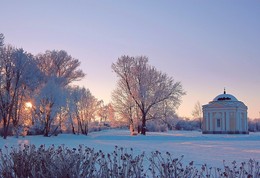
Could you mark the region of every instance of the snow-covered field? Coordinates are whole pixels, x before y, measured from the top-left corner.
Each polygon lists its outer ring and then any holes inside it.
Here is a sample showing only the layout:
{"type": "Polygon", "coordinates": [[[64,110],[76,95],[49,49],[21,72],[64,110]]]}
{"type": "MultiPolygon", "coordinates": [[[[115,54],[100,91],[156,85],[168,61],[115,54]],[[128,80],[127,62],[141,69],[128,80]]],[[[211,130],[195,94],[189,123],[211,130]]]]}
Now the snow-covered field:
{"type": "Polygon", "coordinates": [[[199,166],[205,163],[208,165],[216,167],[223,167],[223,161],[224,159],[229,166],[234,159],[238,162],[247,161],[251,158],[260,161],[260,133],[251,133],[248,135],[204,135],[200,132],[192,131],[193,132],[185,131],[175,131],[164,133],[152,133],[148,132],[146,136],[139,135],[131,137],[128,130],[106,130],[104,131],[91,133],[87,136],[82,135],[62,134],[55,137],[51,137],[47,138],[42,136],[29,136],[17,138],[9,137],[5,140],[1,138],[0,141],[0,148],[7,146],[9,147],[21,144],[34,144],[38,146],[44,143],[47,147],[53,144],[58,146],[64,144],[68,147],[73,148],[81,144],[93,148],[97,150],[101,150],[108,153],[114,150],[115,145],[126,148],[134,148],[134,154],[138,154],[144,151],[148,154],[153,151],[157,150],[163,153],[167,151],[174,155],[177,158],[184,154],[183,162],[187,164],[191,161],[195,161],[195,165],[199,166]]]}

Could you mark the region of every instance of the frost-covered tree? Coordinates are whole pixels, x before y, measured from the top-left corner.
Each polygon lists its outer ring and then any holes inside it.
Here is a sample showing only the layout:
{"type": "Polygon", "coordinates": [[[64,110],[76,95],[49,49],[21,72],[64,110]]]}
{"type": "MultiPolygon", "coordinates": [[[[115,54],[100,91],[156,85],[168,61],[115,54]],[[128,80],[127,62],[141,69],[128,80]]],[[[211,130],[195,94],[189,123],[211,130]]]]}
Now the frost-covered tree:
{"type": "Polygon", "coordinates": [[[21,114],[20,113],[22,110],[25,102],[28,97],[28,91],[33,89],[37,83],[38,79],[36,79],[37,75],[37,68],[32,55],[27,53],[22,49],[17,49],[9,45],[2,48],[1,47],[0,64],[0,119],[3,120],[3,137],[6,138],[10,130],[9,127],[11,123],[16,133],[14,134],[18,135],[18,131],[22,121],[21,114]]]}
{"type": "Polygon", "coordinates": [[[174,82],[173,78],[168,76],[168,75],[159,71],[154,67],[148,64],[148,58],[144,56],[133,57],[127,56],[121,56],[117,61],[117,62],[112,64],[112,68],[119,78],[119,82],[122,85],[117,85],[122,92],[126,92],[126,95],[131,97],[133,101],[138,108],[141,114],[141,134],[146,135],[146,122],[152,109],[157,105],[165,101],[171,101],[174,108],[178,107],[181,101],[181,98],[185,93],[180,82],[174,82]]]}
{"type": "Polygon", "coordinates": [[[170,100],[165,100],[157,105],[153,108],[151,109],[150,116],[151,120],[157,120],[163,124],[167,126],[167,128],[171,130],[174,129],[174,128],[177,123],[177,117],[178,119],[176,112],[175,113],[176,107],[174,105],[174,101],[170,100]]]}
{"type": "Polygon", "coordinates": [[[134,101],[127,91],[124,84],[120,79],[117,84],[117,88],[112,92],[112,96],[113,106],[120,120],[126,122],[129,127],[131,134],[135,132],[138,126],[138,109],[136,109],[136,105],[134,101]]]}
{"type": "MultiPolygon", "coordinates": [[[[52,51],[47,51],[43,54],[39,54],[36,59],[38,67],[45,77],[39,89],[39,94],[37,98],[37,110],[38,118],[40,119],[40,123],[44,124],[44,136],[48,136],[50,132],[51,128],[57,122],[58,113],[62,112],[63,107],[66,107],[66,95],[64,90],[71,82],[76,81],[81,79],[86,75],[77,67],[81,66],[79,60],[73,58],[64,51],[63,50],[59,51],[54,50],[52,51]]],[[[58,128],[57,126],[54,128],[58,128]]]]}
{"type": "Polygon", "coordinates": [[[69,101],[71,103],[69,107],[70,109],[69,113],[70,117],[70,123],[72,127],[73,132],[75,133],[75,124],[74,123],[76,120],[77,124],[77,132],[82,134],[87,135],[89,131],[89,125],[91,121],[94,121],[98,111],[100,102],[94,97],[88,89],[77,87],[71,88],[71,89],[69,101]]]}
{"type": "Polygon", "coordinates": [[[56,78],[49,78],[49,79],[45,85],[41,88],[40,89],[38,94],[35,100],[36,109],[35,110],[36,117],[37,119],[34,124],[36,128],[42,130],[44,136],[49,136],[49,135],[57,130],[59,126],[59,124],[54,125],[57,120],[56,121],[57,115],[60,111],[61,113],[61,108],[66,106],[66,94],[64,90],[59,84],[56,80],[56,78]],[[54,128],[55,129],[51,130],[53,126],[54,128]]]}
{"type": "Polygon", "coordinates": [[[4,36],[1,32],[0,35],[0,47],[4,45],[4,36]]]}
{"type": "Polygon", "coordinates": [[[117,121],[115,119],[115,111],[113,106],[112,103],[108,103],[108,104],[104,106],[105,118],[104,122],[109,123],[111,124],[109,125],[114,125],[115,123],[113,122],[117,121]]]}
{"type": "Polygon", "coordinates": [[[49,76],[50,77],[55,77],[59,79],[59,83],[63,86],[67,86],[69,84],[74,81],[77,81],[83,78],[85,75],[82,70],[79,69],[80,64],[79,60],[74,58],[69,55],[68,55],[66,51],[62,50],[59,51],[55,50],[49,51],[49,50],[42,54],[37,55],[37,58],[38,66],[43,73],[47,76],[47,81],[49,76]]]}
{"type": "Polygon", "coordinates": [[[201,130],[202,128],[202,107],[199,101],[198,100],[194,106],[194,110],[192,112],[192,116],[199,121],[199,126],[201,130]]]}
{"type": "Polygon", "coordinates": [[[110,103],[106,105],[102,99],[100,102],[99,100],[99,105],[98,114],[97,114],[99,118],[99,120],[101,123],[105,123],[110,121],[110,119],[111,121],[113,116],[114,118],[114,109],[111,103],[110,103]]]}
{"type": "Polygon", "coordinates": [[[67,103],[66,107],[67,117],[65,121],[66,128],[74,134],[76,134],[76,117],[77,103],[79,102],[80,98],[80,94],[78,88],[79,87],[68,87],[67,94],[67,103]]]}
{"type": "Polygon", "coordinates": [[[39,84],[39,82],[42,78],[42,74],[41,73],[37,67],[34,57],[30,54],[26,53],[21,49],[14,54],[15,74],[16,78],[16,83],[17,85],[15,90],[17,93],[15,96],[12,121],[13,127],[13,132],[16,136],[20,135],[24,128],[30,126],[27,124],[31,121],[28,120],[28,112],[23,110],[27,110],[26,105],[27,102],[31,102],[33,97],[34,97],[33,93],[37,88],[39,84]]]}

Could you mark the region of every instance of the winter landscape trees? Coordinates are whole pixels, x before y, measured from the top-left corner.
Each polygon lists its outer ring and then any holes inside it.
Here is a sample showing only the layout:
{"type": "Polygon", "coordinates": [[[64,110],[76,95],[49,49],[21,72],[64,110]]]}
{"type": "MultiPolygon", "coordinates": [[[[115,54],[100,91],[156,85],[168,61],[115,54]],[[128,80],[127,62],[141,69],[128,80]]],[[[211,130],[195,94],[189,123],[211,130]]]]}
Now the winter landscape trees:
{"type": "Polygon", "coordinates": [[[140,121],[141,129],[141,134],[146,135],[146,121],[160,116],[161,111],[163,111],[162,106],[165,109],[174,111],[179,105],[182,97],[185,93],[180,82],[174,82],[173,78],[172,78],[158,70],[154,67],[148,64],[148,58],[144,56],[133,57],[127,56],[122,56],[117,62],[112,64],[112,68],[119,78],[117,88],[114,92],[114,95],[116,108],[118,108],[120,113],[123,113],[130,118],[130,123],[133,124],[133,115],[135,114],[140,121]]]}
{"type": "Polygon", "coordinates": [[[32,78],[36,74],[31,72],[36,66],[33,60],[33,56],[27,53],[22,49],[17,49],[9,45],[1,48],[0,65],[0,72],[1,76],[0,80],[0,104],[1,108],[0,112],[1,116],[1,120],[3,120],[3,136],[5,139],[8,133],[11,121],[14,129],[17,132],[21,124],[21,113],[22,107],[27,98],[26,97],[28,91],[33,89],[33,85],[35,80],[32,78]]]}
{"type": "Polygon", "coordinates": [[[40,134],[47,136],[53,135],[63,131],[87,135],[91,124],[97,126],[99,122],[106,126],[130,126],[132,133],[138,129],[145,135],[147,129],[146,125],[148,120],[150,128],[153,130],[151,123],[162,123],[171,129],[176,124],[171,121],[176,118],[175,110],[179,105],[182,97],[185,93],[180,82],[176,82],[166,74],[159,71],[148,63],[148,58],[144,56],[135,57],[123,56],[116,62],[112,64],[112,68],[119,77],[117,87],[112,94],[113,104],[106,104],[93,96],[89,89],[71,85],[73,82],[81,80],[85,75],[81,69],[79,60],[72,57],[65,50],[48,50],[43,53],[33,55],[23,50],[4,44],[4,35],[0,33],[0,107],[0,113],[1,135],[5,138],[9,135],[13,135],[40,134]]]}
{"type": "MultiPolygon", "coordinates": [[[[200,102],[197,102],[192,114],[196,120],[190,120],[186,118],[180,118],[175,112],[180,104],[182,97],[185,93],[180,82],[175,82],[173,78],[162,72],[150,65],[147,57],[143,56],[132,57],[128,56],[122,56],[116,62],[111,65],[118,78],[116,89],[112,93],[112,103],[104,104],[103,100],[98,100],[91,92],[88,88],[80,87],[72,83],[80,80],[86,75],[80,68],[80,61],[72,57],[65,50],[48,50],[43,53],[33,55],[20,48],[4,44],[4,35],[0,33],[0,134],[5,138],[9,135],[14,135],[41,134],[45,136],[55,135],[62,132],[67,132],[87,135],[91,129],[99,130],[102,127],[129,127],[132,135],[138,132],[145,135],[147,131],[165,131],[169,129],[186,130],[199,130],[202,124],[201,120],[202,114],[200,102]]],[[[258,120],[250,125],[251,130],[258,131],[258,120]]]]}
{"type": "Polygon", "coordinates": [[[65,94],[66,86],[72,82],[81,79],[86,75],[82,71],[78,69],[80,62],[76,59],[75,59],[68,55],[66,51],[58,51],[52,50],[54,51],[47,51],[43,54],[40,54],[36,57],[37,65],[40,70],[44,75],[42,83],[39,89],[39,94],[36,99],[37,111],[37,115],[38,117],[44,125],[44,135],[48,136],[51,129],[51,125],[52,125],[57,115],[66,104],[66,98],[65,94]]]}
{"type": "Polygon", "coordinates": [[[0,113],[1,135],[5,138],[9,135],[14,135],[18,136],[22,134],[43,134],[45,137],[72,128],[73,134],[77,128],[78,133],[88,134],[88,125],[98,114],[101,102],[94,97],[88,89],[69,85],[73,82],[82,79],[85,75],[83,71],[79,69],[80,64],[79,60],[72,57],[65,51],[61,50],[54,50],[39,54],[35,56],[26,52],[22,49],[18,49],[10,45],[4,45],[4,35],[0,33],[0,113]]]}

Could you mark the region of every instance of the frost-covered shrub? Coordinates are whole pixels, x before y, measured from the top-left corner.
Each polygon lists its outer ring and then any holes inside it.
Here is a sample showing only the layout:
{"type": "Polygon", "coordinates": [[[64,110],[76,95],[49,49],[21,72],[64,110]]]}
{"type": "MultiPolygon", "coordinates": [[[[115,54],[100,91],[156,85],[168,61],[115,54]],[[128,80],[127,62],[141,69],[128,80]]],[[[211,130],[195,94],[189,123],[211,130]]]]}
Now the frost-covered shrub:
{"type": "Polygon", "coordinates": [[[102,178],[111,177],[144,177],[143,168],[143,162],[144,154],[134,156],[132,148],[129,154],[126,149],[115,147],[115,151],[110,154],[104,154],[101,150],[96,152],[95,150],[81,145],[77,148],[70,149],[65,147],[64,145],[57,148],[53,145],[47,149],[43,144],[37,149],[33,144],[32,146],[24,145],[23,147],[21,144],[19,148],[12,148],[9,150],[6,146],[6,150],[0,152],[0,177],[6,177],[10,178],[14,177],[25,178],[36,178],[55,177],[59,178],[70,177],[98,177],[102,178]]]}
{"type": "Polygon", "coordinates": [[[152,132],[164,132],[168,131],[168,129],[167,124],[164,123],[158,120],[149,120],[151,121],[147,121],[146,125],[147,131],[152,132]]]}
{"type": "Polygon", "coordinates": [[[260,119],[249,119],[248,126],[248,130],[251,132],[259,132],[260,130],[260,119]]]}
{"type": "Polygon", "coordinates": [[[180,119],[177,123],[175,127],[177,131],[178,130],[186,130],[190,131],[195,130],[200,130],[200,127],[199,120],[194,120],[184,119],[180,119]]]}
{"type": "Polygon", "coordinates": [[[42,178],[49,177],[62,178],[66,177],[73,178],[85,178],[89,177],[96,178],[142,178],[149,177],[180,178],[260,178],[260,167],[259,162],[251,159],[247,162],[244,162],[239,165],[234,161],[231,167],[224,165],[224,169],[208,167],[206,164],[199,168],[195,167],[192,160],[188,165],[183,165],[182,161],[183,155],[179,158],[175,158],[169,153],[163,154],[158,151],[152,152],[149,156],[144,153],[135,156],[132,149],[128,150],[124,148],[115,147],[115,149],[112,153],[106,154],[100,150],[98,151],[81,145],[77,148],[70,149],[63,145],[56,148],[54,145],[47,148],[42,144],[38,149],[33,145],[20,145],[20,148],[13,148],[9,149],[5,146],[5,150],[0,150],[0,177],[17,178],[42,178]]]}
{"type": "Polygon", "coordinates": [[[187,178],[260,178],[260,167],[259,162],[251,159],[247,162],[242,162],[239,166],[234,160],[231,167],[227,166],[224,160],[224,167],[222,170],[221,168],[209,167],[205,164],[198,168],[194,166],[194,162],[192,161],[185,167],[182,162],[183,155],[179,158],[173,158],[169,152],[166,152],[166,155],[162,155],[162,153],[158,151],[154,151],[149,158],[150,163],[149,167],[149,171],[150,171],[153,177],[157,177],[178,178],[182,177],[187,178]]]}
{"type": "Polygon", "coordinates": [[[121,147],[120,149],[116,146],[114,151],[106,156],[102,153],[102,159],[98,160],[99,167],[104,169],[99,173],[100,177],[117,177],[121,178],[134,177],[145,177],[143,165],[144,153],[140,155],[135,156],[133,155],[133,151],[131,148],[129,153],[127,150],[121,147]]]}
{"type": "Polygon", "coordinates": [[[182,158],[173,158],[169,152],[166,152],[166,156],[164,155],[162,155],[162,153],[158,151],[154,151],[156,152],[152,152],[150,157],[149,158],[150,163],[149,168],[150,173],[151,171],[152,177],[165,177],[169,178],[190,177],[196,177],[198,174],[198,170],[193,166],[193,162],[191,162],[188,166],[184,167],[182,161],[183,156],[180,157],[182,158]]]}

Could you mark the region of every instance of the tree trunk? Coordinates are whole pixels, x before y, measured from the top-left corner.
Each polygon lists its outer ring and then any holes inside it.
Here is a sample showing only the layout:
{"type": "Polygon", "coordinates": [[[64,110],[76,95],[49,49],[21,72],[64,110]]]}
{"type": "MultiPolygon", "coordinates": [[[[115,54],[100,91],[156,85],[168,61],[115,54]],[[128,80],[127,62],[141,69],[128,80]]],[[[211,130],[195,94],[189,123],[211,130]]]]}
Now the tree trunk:
{"type": "Polygon", "coordinates": [[[3,120],[3,138],[6,139],[8,135],[9,127],[11,118],[9,117],[11,117],[10,114],[7,114],[5,118],[3,120]]]}
{"type": "Polygon", "coordinates": [[[87,135],[88,135],[88,125],[85,124],[84,127],[84,134],[87,135]]]}
{"type": "Polygon", "coordinates": [[[3,131],[3,138],[6,139],[7,138],[9,125],[6,120],[7,119],[4,119],[3,128],[4,126],[3,131]]]}
{"type": "Polygon", "coordinates": [[[142,135],[146,135],[146,116],[147,115],[143,114],[142,119],[142,124],[141,133],[142,135]]]}
{"type": "Polygon", "coordinates": [[[73,134],[76,134],[75,129],[73,123],[71,123],[72,129],[73,134]]]}
{"type": "Polygon", "coordinates": [[[133,134],[135,130],[134,129],[134,123],[132,118],[130,118],[129,122],[130,120],[129,127],[130,133],[133,134]]]}
{"type": "Polygon", "coordinates": [[[45,127],[44,133],[44,137],[48,137],[49,136],[50,128],[50,114],[47,114],[46,118],[45,127]]]}
{"type": "Polygon", "coordinates": [[[48,137],[49,132],[47,127],[48,127],[46,124],[44,131],[44,137],[48,137]]]}

